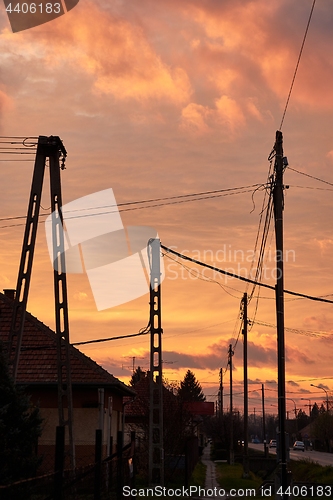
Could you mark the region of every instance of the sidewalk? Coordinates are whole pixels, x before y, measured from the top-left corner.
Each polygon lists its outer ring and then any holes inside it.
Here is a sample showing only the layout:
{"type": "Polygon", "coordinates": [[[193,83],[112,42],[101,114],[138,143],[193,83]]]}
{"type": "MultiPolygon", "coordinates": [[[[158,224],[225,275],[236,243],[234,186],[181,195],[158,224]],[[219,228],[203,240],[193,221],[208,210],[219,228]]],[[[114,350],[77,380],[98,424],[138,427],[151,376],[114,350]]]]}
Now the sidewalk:
{"type": "MultiPolygon", "coordinates": [[[[217,489],[214,491],[219,491],[221,488],[218,483],[216,477],[215,463],[210,459],[211,444],[208,444],[205,448],[202,455],[201,460],[203,464],[207,466],[206,473],[205,486],[205,490],[212,490],[217,489]]],[[[222,500],[227,498],[226,496],[222,496],[208,495],[200,498],[205,499],[213,499],[222,500]]]]}

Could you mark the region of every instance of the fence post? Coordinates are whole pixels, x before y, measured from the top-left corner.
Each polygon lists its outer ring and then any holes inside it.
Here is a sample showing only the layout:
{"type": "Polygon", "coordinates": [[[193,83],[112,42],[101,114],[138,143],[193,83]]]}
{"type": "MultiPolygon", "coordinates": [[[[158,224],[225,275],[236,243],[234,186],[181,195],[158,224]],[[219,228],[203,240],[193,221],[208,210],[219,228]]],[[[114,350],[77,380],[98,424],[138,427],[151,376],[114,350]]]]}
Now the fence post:
{"type": "Polygon", "coordinates": [[[95,466],[94,489],[94,500],[100,500],[101,496],[101,473],[102,451],[102,430],[97,428],[96,432],[95,445],[95,466]]]}
{"type": "Polygon", "coordinates": [[[189,486],[190,472],[190,462],[189,443],[189,437],[186,441],[185,446],[185,486],[186,488],[189,486]]]}
{"type": "MultiPolygon", "coordinates": [[[[111,458],[108,462],[108,476],[109,486],[108,490],[111,491],[112,486],[113,482],[113,476],[112,478],[113,472],[113,461],[111,458]]],[[[111,457],[113,453],[113,438],[111,435],[109,439],[110,444],[109,446],[110,448],[109,457],[111,457]]]]}
{"type": "Polygon", "coordinates": [[[116,496],[117,500],[122,500],[122,494],[123,478],[122,457],[123,436],[123,432],[122,431],[118,431],[117,436],[117,477],[116,492],[116,496]]]}
{"type": "Polygon", "coordinates": [[[65,430],[64,426],[56,426],[56,438],[55,455],[55,459],[54,490],[54,500],[62,500],[63,496],[62,494],[63,490],[63,482],[64,462],[65,440],[65,430]]]}
{"type": "Polygon", "coordinates": [[[132,464],[132,468],[130,472],[130,484],[131,488],[134,488],[135,486],[136,462],[135,464],[135,459],[136,461],[135,452],[135,431],[131,431],[131,454],[132,464]]]}

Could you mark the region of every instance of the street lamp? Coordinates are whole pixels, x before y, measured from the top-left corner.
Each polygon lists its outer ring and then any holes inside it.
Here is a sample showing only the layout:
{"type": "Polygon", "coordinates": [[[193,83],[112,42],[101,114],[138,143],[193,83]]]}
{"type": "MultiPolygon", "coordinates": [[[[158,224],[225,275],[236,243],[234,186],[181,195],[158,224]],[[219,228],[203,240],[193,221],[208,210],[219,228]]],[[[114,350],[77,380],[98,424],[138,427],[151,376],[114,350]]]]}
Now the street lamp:
{"type": "Polygon", "coordinates": [[[297,419],[297,414],[296,401],[295,403],[294,399],[290,398],[286,398],[287,400],[291,400],[294,404],[295,419],[296,417],[297,419]]]}
{"type": "Polygon", "coordinates": [[[329,410],[329,406],[328,395],[328,391],[325,389],[323,387],[312,384],[309,385],[322,390],[325,391],[326,395],[326,399],[327,413],[329,410]]]}

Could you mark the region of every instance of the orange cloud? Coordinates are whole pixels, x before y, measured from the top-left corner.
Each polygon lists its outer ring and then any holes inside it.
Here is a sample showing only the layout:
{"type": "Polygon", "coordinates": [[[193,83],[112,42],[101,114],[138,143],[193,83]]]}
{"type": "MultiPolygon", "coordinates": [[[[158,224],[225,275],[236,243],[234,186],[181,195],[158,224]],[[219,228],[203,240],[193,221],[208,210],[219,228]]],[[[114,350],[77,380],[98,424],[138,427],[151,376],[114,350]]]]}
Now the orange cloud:
{"type": "Polygon", "coordinates": [[[211,112],[208,108],[199,104],[194,103],[190,103],[182,110],[180,128],[185,131],[197,134],[203,134],[209,132],[209,127],[207,121],[211,112]]]}
{"type": "Polygon", "coordinates": [[[67,64],[92,78],[92,88],[94,92],[110,95],[119,100],[132,99],[145,101],[151,99],[179,103],[188,100],[191,93],[191,86],[186,73],[182,68],[170,66],[164,63],[147,38],[145,33],[140,25],[132,23],[126,19],[102,10],[92,3],[86,2],[82,7],[78,7],[74,12],[56,20],[48,25],[48,32],[42,26],[31,31],[25,36],[19,36],[20,44],[24,44],[24,49],[30,53],[36,49],[50,68],[61,67],[67,64]]]}
{"type": "Polygon", "coordinates": [[[243,113],[240,107],[236,101],[225,95],[216,100],[216,105],[218,117],[218,121],[226,125],[231,132],[235,132],[237,128],[245,126],[245,118],[243,113]]]}
{"type": "Polygon", "coordinates": [[[237,130],[245,125],[245,117],[240,107],[236,101],[225,95],[215,100],[215,108],[212,108],[195,103],[191,103],[182,110],[182,116],[180,128],[186,131],[199,134],[204,134],[210,131],[216,126],[222,126],[228,134],[234,134],[237,130]]]}
{"type": "Polygon", "coordinates": [[[11,99],[5,92],[0,89],[0,112],[1,112],[5,109],[6,109],[10,108],[13,104],[11,99]]]}
{"type": "MultiPolygon", "coordinates": [[[[219,53],[220,64],[214,65],[214,71],[217,76],[217,85],[224,85],[228,88],[235,85],[244,92],[252,92],[251,85],[261,81],[282,100],[282,106],[287,96],[296,64],[310,10],[302,7],[301,12],[304,19],[304,28],[299,20],[300,13],[296,5],[291,9],[287,2],[268,2],[264,0],[258,0],[253,2],[225,2],[220,4],[206,3],[194,3],[188,5],[188,15],[200,26],[206,37],[206,46],[211,53],[219,53]],[[285,17],[287,9],[290,23],[283,25],[283,37],[278,27],[285,17]],[[297,25],[292,24],[294,20],[298,20],[297,25]]],[[[318,108],[319,106],[325,109],[333,107],[333,99],[330,84],[333,74],[329,51],[324,36],[313,22],[310,28],[297,76],[292,102],[297,102],[318,108]],[[317,56],[319,46],[321,56],[317,56]]]]}

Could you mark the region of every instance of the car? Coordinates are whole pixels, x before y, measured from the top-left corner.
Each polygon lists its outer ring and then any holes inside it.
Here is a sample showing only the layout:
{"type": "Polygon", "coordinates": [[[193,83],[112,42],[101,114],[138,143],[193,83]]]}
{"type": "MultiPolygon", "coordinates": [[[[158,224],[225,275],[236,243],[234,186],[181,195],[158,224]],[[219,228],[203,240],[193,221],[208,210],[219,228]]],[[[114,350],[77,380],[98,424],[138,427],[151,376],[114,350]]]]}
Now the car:
{"type": "Polygon", "coordinates": [[[271,439],[273,440],[270,440],[269,444],[269,448],[276,448],[277,446],[277,441],[275,439],[271,439]]]}
{"type": "Polygon", "coordinates": [[[295,443],[293,445],[293,450],[299,450],[304,452],[305,448],[304,442],[302,441],[295,441],[295,443]]]}
{"type": "Polygon", "coordinates": [[[257,444],[261,443],[261,442],[258,438],[254,438],[253,440],[252,438],[252,443],[257,444]]]}

